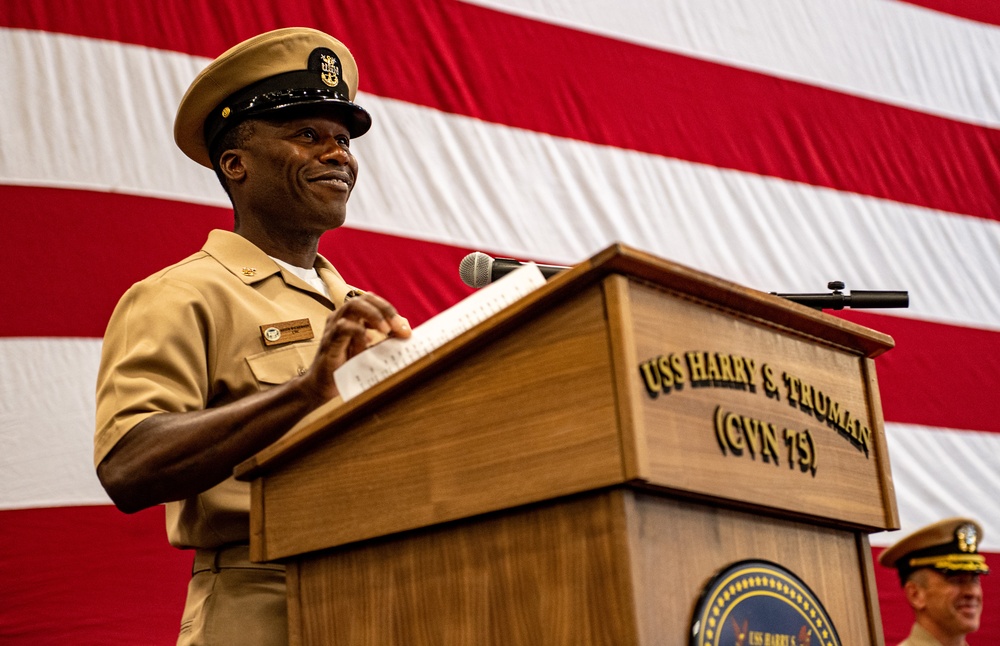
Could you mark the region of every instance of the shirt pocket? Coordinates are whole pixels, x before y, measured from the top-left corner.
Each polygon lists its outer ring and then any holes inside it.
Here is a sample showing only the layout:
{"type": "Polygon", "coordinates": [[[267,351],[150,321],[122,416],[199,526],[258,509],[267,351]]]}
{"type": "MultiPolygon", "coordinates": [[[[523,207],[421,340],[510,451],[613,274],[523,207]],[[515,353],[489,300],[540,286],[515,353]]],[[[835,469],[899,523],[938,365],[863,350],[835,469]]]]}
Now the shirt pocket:
{"type": "Polygon", "coordinates": [[[314,341],[306,343],[298,343],[248,356],[246,360],[260,390],[265,390],[276,385],[282,384],[295,377],[304,374],[311,364],[313,360],[319,344],[314,341]]]}

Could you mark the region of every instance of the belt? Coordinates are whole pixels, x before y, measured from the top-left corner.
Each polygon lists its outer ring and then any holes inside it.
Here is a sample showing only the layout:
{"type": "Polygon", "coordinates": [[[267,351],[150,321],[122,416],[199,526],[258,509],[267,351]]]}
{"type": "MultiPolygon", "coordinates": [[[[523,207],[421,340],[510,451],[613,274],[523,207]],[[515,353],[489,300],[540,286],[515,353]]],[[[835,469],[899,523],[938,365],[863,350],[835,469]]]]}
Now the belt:
{"type": "Polygon", "coordinates": [[[245,544],[237,544],[214,549],[200,549],[196,550],[192,571],[192,575],[206,571],[217,572],[221,569],[230,569],[234,568],[249,569],[284,571],[285,565],[273,563],[256,563],[249,560],[249,546],[245,544]]]}

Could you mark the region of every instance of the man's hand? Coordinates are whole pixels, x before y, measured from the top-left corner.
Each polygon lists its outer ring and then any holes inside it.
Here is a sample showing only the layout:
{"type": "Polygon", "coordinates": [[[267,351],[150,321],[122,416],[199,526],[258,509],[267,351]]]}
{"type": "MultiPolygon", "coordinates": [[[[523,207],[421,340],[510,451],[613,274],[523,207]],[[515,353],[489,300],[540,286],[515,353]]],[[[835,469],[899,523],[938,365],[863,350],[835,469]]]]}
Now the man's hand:
{"type": "Polygon", "coordinates": [[[349,300],[328,317],[317,354],[311,367],[303,377],[303,387],[309,389],[317,398],[317,405],[334,397],[338,394],[332,373],[352,357],[369,347],[369,331],[373,330],[385,336],[397,338],[410,338],[411,330],[407,320],[399,315],[391,304],[375,294],[367,293],[349,300]]]}

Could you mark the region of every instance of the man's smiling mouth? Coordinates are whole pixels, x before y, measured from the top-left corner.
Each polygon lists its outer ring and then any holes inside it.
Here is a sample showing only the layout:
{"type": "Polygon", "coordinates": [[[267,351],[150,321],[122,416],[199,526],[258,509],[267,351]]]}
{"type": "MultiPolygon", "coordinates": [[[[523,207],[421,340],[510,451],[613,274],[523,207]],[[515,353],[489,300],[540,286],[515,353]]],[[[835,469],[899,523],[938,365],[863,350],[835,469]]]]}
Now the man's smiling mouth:
{"type": "Polygon", "coordinates": [[[349,177],[338,174],[325,174],[308,179],[312,183],[319,183],[346,189],[350,189],[352,184],[349,177]]]}

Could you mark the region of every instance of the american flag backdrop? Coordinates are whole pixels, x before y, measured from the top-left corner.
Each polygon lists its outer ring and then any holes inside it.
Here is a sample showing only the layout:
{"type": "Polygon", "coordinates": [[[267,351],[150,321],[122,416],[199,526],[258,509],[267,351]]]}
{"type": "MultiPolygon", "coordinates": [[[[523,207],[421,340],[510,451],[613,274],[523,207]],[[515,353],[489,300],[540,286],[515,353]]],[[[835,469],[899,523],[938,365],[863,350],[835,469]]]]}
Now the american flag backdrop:
{"type": "MultiPolygon", "coordinates": [[[[972,515],[984,523],[987,558],[1000,568],[1000,4],[990,0],[606,0],[254,0],[0,0],[0,267],[0,644],[173,644],[192,556],[167,546],[160,507],[126,517],[111,506],[92,469],[94,385],[102,333],[116,301],[130,284],[200,248],[210,228],[231,228],[228,200],[211,172],[186,159],[171,141],[173,115],[184,89],[209,60],[240,40],[276,27],[310,25],[345,41],[361,67],[359,102],[375,116],[372,131],[351,145],[362,167],[345,228],[326,234],[320,249],[350,282],[386,296],[416,324],[469,294],[456,273],[459,260],[470,251],[571,265],[618,241],[762,291],[817,292],[839,279],[850,289],[909,289],[910,309],[848,311],[840,316],[891,335],[898,346],[876,362],[903,531],[952,515],[972,515]]],[[[911,616],[893,573],[875,565],[886,642],[893,645],[908,633],[911,616]]],[[[1000,644],[1000,575],[983,577],[987,608],[971,646],[1000,644]]],[[[901,535],[872,535],[873,554],[901,535]]]]}

